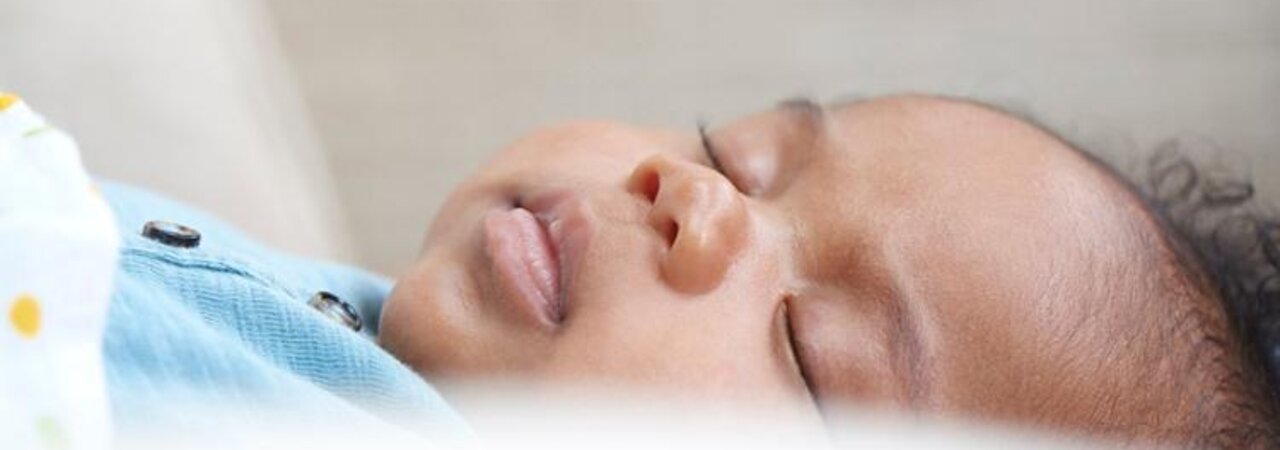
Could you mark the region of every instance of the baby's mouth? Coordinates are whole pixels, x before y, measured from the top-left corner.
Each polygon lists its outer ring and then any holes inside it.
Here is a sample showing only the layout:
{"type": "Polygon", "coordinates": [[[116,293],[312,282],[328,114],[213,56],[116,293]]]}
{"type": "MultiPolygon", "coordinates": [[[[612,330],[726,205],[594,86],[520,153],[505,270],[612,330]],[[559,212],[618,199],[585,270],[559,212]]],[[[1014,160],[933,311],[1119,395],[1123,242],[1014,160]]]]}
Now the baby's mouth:
{"type": "Polygon", "coordinates": [[[495,271],[505,292],[535,317],[551,324],[558,324],[563,320],[564,310],[561,282],[561,268],[559,251],[548,230],[547,223],[522,206],[509,209],[489,211],[484,220],[484,227],[487,249],[495,271]]]}

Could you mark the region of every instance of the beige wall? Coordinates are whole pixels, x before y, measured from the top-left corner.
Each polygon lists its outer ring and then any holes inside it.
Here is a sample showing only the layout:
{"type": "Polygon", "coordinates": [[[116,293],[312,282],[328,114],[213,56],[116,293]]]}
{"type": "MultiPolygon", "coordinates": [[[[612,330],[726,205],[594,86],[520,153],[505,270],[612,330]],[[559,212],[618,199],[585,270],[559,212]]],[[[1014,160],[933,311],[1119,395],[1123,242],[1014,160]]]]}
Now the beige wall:
{"type": "Polygon", "coordinates": [[[100,1],[66,0],[0,0],[0,90],[17,92],[55,124],[71,132],[80,142],[85,165],[96,175],[147,187],[213,211],[273,245],[311,256],[349,260],[352,253],[340,204],[336,200],[325,156],[313,134],[299,94],[262,5],[251,0],[122,0],[100,1]]]}
{"type": "Polygon", "coordinates": [[[1072,138],[1108,154],[1123,165],[1135,165],[1141,151],[1168,137],[1215,143],[1250,162],[1269,195],[1280,194],[1280,162],[1280,4],[1273,0],[1041,1],[1009,0],[936,1],[889,0],[752,2],[737,0],[588,0],[483,2],[471,0],[273,0],[269,2],[329,154],[362,263],[391,272],[412,259],[425,224],[450,187],[494,150],[539,124],[577,117],[604,117],[689,128],[702,116],[718,123],[793,95],[810,95],[821,99],[907,90],[969,95],[1020,104],[1072,138]]]}
{"type": "Polygon", "coordinates": [[[425,225],[450,188],[492,152],[538,125],[576,117],[602,117],[689,128],[701,117],[718,124],[795,94],[822,99],[908,90],[967,95],[1019,105],[1076,140],[1130,167],[1160,139],[1183,138],[1222,149],[1253,171],[1267,195],[1280,199],[1280,1],[1271,0],[1085,0],[1071,1],[977,0],[960,1],[870,0],[757,2],[738,0],[267,0],[118,0],[109,2],[0,0],[0,88],[21,92],[83,142],[89,167],[101,175],[141,184],[213,210],[275,245],[312,255],[346,258],[390,273],[413,259],[425,225]]]}

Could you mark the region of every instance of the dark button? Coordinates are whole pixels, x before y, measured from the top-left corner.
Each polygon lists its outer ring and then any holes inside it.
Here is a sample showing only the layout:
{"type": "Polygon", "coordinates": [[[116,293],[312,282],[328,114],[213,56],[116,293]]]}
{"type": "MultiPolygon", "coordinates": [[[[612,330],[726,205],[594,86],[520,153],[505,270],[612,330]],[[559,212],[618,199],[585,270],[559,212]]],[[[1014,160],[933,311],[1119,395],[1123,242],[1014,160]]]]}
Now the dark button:
{"type": "Polygon", "coordinates": [[[158,220],[146,223],[142,231],[142,235],[152,240],[169,246],[183,248],[193,248],[198,246],[201,239],[201,235],[197,230],[180,224],[158,220]]]}
{"type": "Polygon", "coordinates": [[[312,307],[327,317],[355,331],[360,331],[362,328],[362,322],[354,307],[333,294],[325,291],[319,291],[312,296],[308,303],[312,307]]]}

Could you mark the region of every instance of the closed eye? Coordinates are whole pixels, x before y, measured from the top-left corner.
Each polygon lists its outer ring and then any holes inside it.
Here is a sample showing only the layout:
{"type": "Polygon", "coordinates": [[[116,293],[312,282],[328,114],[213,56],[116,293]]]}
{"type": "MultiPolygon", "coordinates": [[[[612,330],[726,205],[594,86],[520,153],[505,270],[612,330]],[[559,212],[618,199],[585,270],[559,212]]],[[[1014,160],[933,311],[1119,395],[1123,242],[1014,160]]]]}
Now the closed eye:
{"type": "Polygon", "coordinates": [[[811,375],[806,367],[805,361],[801,346],[796,336],[795,330],[792,324],[793,319],[789,305],[789,300],[784,300],[780,306],[780,313],[783,330],[785,334],[786,352],[803,383],[806,391],[814,405],[819,405],[817,392],[811,375]]]}
{"type": "Polygon", "coordinates": [[[716,154],[710,140],[707,130],[707,125],[703,122],[699,122],[697,126],[699,136],[701,141],[701,145],[705,154],[710,162],[710,167],[726,177],[729,178],[727,173],[716,154]]]}

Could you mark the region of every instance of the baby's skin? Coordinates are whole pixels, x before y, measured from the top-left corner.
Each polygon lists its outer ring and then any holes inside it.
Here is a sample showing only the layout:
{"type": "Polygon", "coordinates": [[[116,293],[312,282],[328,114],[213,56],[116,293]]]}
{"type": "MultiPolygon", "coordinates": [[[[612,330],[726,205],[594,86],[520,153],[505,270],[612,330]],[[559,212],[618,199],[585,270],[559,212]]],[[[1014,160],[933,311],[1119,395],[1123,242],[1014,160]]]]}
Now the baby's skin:
{"type": "Polygon", "coordinates": [[[1227,319],[1215,296],[1178,265],[1168,237],[1137,195],[1107,168],[1032,124],[977,103],[925,96],[895,96],[825,107],[800,100],[700,133],[645,128],[611,122],[585,121],[550,127],[513,144],[457,188],[430,227],[421,259],[400,279],[381,316],[381,344],[429,379],[503,376],[548,383],[574,382],[655,388],[686,398],[725,399],[813,418],[841,405],[1020,424],[1139,443],[1187,443],[1221,419],[1223,361],[1234,357],[1232,345],[1203,349],[1206,336],[1226,336],[1227,319]]]}

